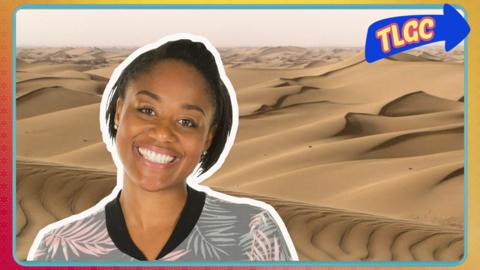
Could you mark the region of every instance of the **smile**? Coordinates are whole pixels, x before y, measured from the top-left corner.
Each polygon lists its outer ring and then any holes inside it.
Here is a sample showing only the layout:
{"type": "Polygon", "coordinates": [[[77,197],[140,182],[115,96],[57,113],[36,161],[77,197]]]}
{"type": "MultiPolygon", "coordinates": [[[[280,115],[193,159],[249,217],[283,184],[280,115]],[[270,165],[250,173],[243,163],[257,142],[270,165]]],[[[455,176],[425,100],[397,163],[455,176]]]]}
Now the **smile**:
{"type": "Polygon", "coordinates": [[[161,164],[167,164],[172,162],[175,158],[176,157],[172,156],[155,152],[151,150],[139,147],[138,150],[141,156],[147,160],[154,163],[161,164]]]}

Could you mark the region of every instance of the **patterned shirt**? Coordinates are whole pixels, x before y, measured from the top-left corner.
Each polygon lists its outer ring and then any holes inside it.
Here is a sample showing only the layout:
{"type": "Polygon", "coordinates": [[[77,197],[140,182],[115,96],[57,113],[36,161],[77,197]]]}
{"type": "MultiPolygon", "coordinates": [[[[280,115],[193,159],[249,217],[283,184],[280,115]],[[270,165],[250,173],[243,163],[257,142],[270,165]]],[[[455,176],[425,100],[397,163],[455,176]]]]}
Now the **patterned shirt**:
{"type": "MultiPolygon", "coordinates": [[[[260,207],[226,201],[188,187],[187,201],[181,213],[177,224],[165,245],[155,260],[168,261],[273,261],[295,259],[294,250],[289,250],[282,232],[274,219],[268,211],[260,207]]],[[[36,261],[125,261],[146,260],[146,258],[130,237],[121,208],[119,199],[120,191],[117,197],[102,208],[82,218],[60,226],[44,233],[36,249],[33,245],[28,259],[36,261]]]]}

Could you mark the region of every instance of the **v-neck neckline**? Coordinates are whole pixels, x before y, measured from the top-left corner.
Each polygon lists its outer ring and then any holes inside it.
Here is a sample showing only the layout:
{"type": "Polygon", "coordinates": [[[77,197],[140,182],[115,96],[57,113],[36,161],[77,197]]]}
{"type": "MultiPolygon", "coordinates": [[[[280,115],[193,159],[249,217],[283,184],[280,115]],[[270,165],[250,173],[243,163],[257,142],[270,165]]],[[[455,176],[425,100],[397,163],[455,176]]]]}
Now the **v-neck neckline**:
{"type": "MultiPolygon", "coordinates": [[[[205,202],[206,194],[196,190],[187,185],[187,200],[173,231],[162,249],[157,256],[156,261],[172,251],[186,239],[193,229],[201,215],[205,202]]],[[[128,255],[138,260],[148,260],[142,252],[134,243],[128,231],[127,227],[120,203],[121,190],[113,201],[109,202],[105,207],[106,223],[107,230],[110,237],[119,250],[128,255]]]]}

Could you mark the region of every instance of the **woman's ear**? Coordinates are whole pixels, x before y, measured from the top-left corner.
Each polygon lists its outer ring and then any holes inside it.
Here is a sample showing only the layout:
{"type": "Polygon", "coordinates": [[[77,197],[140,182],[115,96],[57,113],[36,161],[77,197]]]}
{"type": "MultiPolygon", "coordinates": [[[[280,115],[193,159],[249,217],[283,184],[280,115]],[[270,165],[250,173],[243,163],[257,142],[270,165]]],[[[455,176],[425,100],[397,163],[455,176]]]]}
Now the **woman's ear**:
{"type": "Polygon", "coordinates": [[[120,122],[120,117],[123,105],[123,100],[122,102],[121,98],[118,98],[116,104],[116,108],[114,122],[115,125],[118,126],[120,122]]]}

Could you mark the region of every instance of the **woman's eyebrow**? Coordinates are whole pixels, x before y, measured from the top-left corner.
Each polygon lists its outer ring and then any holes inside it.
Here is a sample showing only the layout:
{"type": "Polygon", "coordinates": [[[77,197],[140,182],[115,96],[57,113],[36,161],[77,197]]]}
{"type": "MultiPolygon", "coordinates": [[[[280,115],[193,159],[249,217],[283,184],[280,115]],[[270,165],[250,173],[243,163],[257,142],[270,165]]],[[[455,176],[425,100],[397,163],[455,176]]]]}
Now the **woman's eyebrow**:
{"type": "Polygon", "coordinates": [[[203,109],[200,107],[196,105],[190,104],[184,104],[183,103],[182,108],[189,110],[194,110],[198,111],[204,115],[205,117],[206,115],[203,109]]]}
{"type": "MultiPolygon", "coordinates": [[[[150,91],[146,90],[142,90],[138,92],[134,95],[144,95],[152,98],[156,100],[157,101],[161,101],[161,97],[154,93],[150,91]]],[[[192,104],[182,104],[182,108],[189,110],[194,110],[199,112],[206,116],[206,114],[204,110],[200,107],[196,105],[192,104]]]]}
{"type": "Polygon", "coordinates": [[[159,96],[152,92],[147,90],[142,90],[138,92],[137,91],[136,95],[145,95],[154,99],[158,101],[162,100],[161,99],[159,96]]]}

